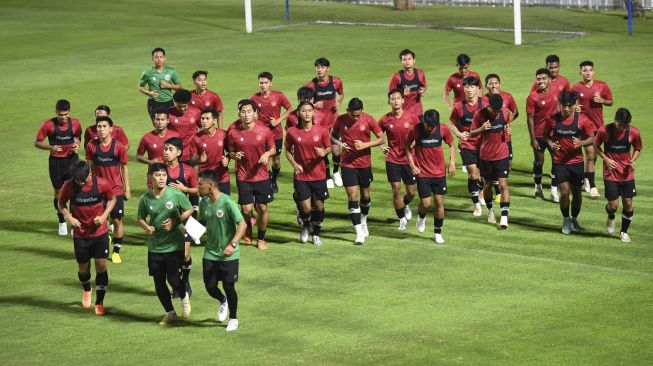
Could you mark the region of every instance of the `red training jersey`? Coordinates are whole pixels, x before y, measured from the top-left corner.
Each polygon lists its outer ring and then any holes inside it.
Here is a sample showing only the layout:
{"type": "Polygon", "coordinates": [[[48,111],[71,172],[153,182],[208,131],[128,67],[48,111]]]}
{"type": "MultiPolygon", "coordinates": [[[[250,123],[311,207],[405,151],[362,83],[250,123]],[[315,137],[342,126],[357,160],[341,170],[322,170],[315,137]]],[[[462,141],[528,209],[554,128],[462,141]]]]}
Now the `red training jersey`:
{"type": "Polygon", "coordinates": [[[182,114],[176,107],[170,108],[169,117],[170,120],[168,128],[178,132],[182,141],[184,148],[180,157],[180,161],[188,161],[190,158],[190,148],[192,140],[200,127],[201,112],[194,108],[188,108],[186,112],[182,114]]]}
{"type": "MultiPolygon", "coordinates": [[[[517,106],[514,98],[512,94],[500,90],[499,93],[501,96],[503,101],[502,108],[505,109],[507,108],[514,115],[517,110],[517,106]]],[[[483,105],[489,105],[489,100],[490,94],[486,93],[483,97],[483,105]]],[[[511,141],[511,135],[506,135],[507,141],[511,141]]]]}
{"type": "Polygon", "coordinates": [[[427,130],[422,122],[413,127],[412,131],[408,136],[407,144],[415,143],[413,147],[413,159],[414,163],[420,170],[418,177],[423,178],[437,178],[444,177],[446,173],[444,156],[442,146],[442,141],[451,146],[453,142],[453,137],[447,125],[441,123],[431,131],[427,130]]]}
{"type": "MultiPolygon", "coordinates": [[[[110,134],[112,138],[122,143],[126,147],[129,143],[128,139],[123,129],[119,126],[114,124],[110,134]]],[[[85,130],[84,135],[84,147],[86,147],[90,142],[99,140],[99,138],[96,125],[91,125],[85,130]]]]}
{"type": "Polygon", "coordinates": [[[631,125],[621,131],[618,130],[615,123],[611,123],[600,127],[595,138],[595,145],[599,146],[603,143],[603,149],[605,156],[616,162],[616,168],[611,171],[604,160],[603,167],[603,176],[604,180],[619,182],[629,181],[634,179],[634,169],[630,164],[631,154],[631,150],[642,150],[642,142],[639,130],[635,127],[631,125]]]}
{"type": "Polygon", "coordinates": [[[593,100],[595,93],[605,99],[612,100],[613,98],[611,91],[606,82],[597,80],[593,80],[592,86],[588,86],[582,82],[577,83],[573,85],[572,90],[578,97],[578,104],[582,106],[581,112],[593,122],[596,130],[597,130],[604,125],[603,110],[603,104],[594,102],[593,100]]]}
{"type": "Polygon", "coordinates": [[[41,124],[36,136],[36,141],[43,141],[47,136],[49,145],[58,145],[61,147],[62,151],[57,152],[50,150],[50,155],[59,158],[64,158],[76,153],[73,148],[76,143],[75,139],[80,140],[81,138],[81,125],[78,119],[69,118],[62,123],[58,123],[57,117],[48,119],[41,124]]]}
{"type": "Polygon", "coordinates": [[[337,77],[329,75],[325,81],[320,81],[316,78],[314,78],[305,85],[314,91],[314,103],[321,101],[323,106],[320,109],[326,113],[327,117],[325,125],[329,128],[331,128],[333,124],[338,117],[337,102],[337,95],[343,95],[343,84],[341,79],[337,77]]]}
{"type": "Polygon", "coordinates": [[[564,164],[568,165],[572,164],[583,163],[584,160],[582,148],[574,146],[573,141],[574,137],[583,140],[592,135],[594,130],[592,123],[586,117],[579,113],[573,113],[563,121],[562,115],[559,111],[548,119],[547,124],[546,131],[549,131],[549,137],[551,141],[556,142],[561,146],[559,150],[553,150],[553,162],[557,164],[564,164]]]}
{"type": "Polygon", "coordinates": [[[272,133],[268,127],[260,123],[255,123],[251,130],[246,130],[239,126],[232,128],[228,134],[228,150],[231,152],[243,152],[244,156],[240,160],[236,159],[236,177],[238,181],[253,182],[263,181],[269,179],[269,172],[266,164],[262,164],[258,162],[261,156],[268,150],[275,147],[274,138],[272,133]]]}
{"type": "Polygon", "coordinates": [[[107,221],[105,220],[99,225],[94,224],[94,218],[102,215],[106,207],[104,202],[110,200],[114,197],[114,192],[112,191],[111,184],[104,179],[93,175],[92,179],[83,186],[79,188],[73,179],[66,181],[59,192],[58,200],[59,204],[64,205],[70,201],[69,209],[72,216],[80,222],[81,228],[73,228],[73,236],[77,238],[84,238],[86,239],[95,238],[107,233],[108,229],[107,221]]]}
{"type": "Polygon", "coordinates": [[[403,110],[419,116],[419,115],[423,114],[423,110],[421,102],[421,96],[419,92],[421,87],[426,87],[426,79],[423,70],[415,68],[409,73],[404,70],[401,70],[394,73],[389,81],[388,90],[399,88],[403,91],[405,87],[410,87],[410,93],[404,96],[403,110]]]}
{"type": "Polygon", "coordinates": [[[216,93],[210,90],[206,90],[202,95],[198,94],[196,90],[191,91],[192,97],[190,104],[190,106],[195,108],[201,111],[206,108],[212,108],[219,112],[223,112],[223,105],[220,96],[216,93]]]}
{"type": "Polygon", "coordinates": [[[549,91],[546,92],[537,90],[534,92],[530,93],[527,99],[526,110],[527,114],[533,114],[534,128],[534,133],[536,138],[544,138],[544,131],[548,119],[558,111],[558,102],[555,94],[549,91]]]}
{"type": "Polygon", "coordinates": [[[144,155],[147,151],[147,159],[165,163],[164,148],[164,141],[173,137],[180,137],[178,132],[170,130],[166,130],[166,133],[162,136],[158,136],[160,135],[154,130],[147,133],[141,138],[137,151],[137,155],[144,155]]]}
{"type": "Polygon", "coordinates": [[[399,117],[394,116],[393,112],[390,112],[381,117],[379,121],[379,125],[382,131],[386,133],[388,146],[389,148],[385,158],[385,161],[397,164],[404,165],[408,164],[408,160],[405,154],[404,150],[408,136],[411,132],[416,124],[420,123],[417,115],[404,111],[402,115],[399,117]]]}
{"type": "MultiPolygon", "coordinates": [[[[477,99],[476,103],[468,103],[466,99],[455,103],[450,116],[450,122],[455,125],[460,132],[470,132],[474,115],[477,111],[482,109],[484,105],[488,106],[485,100],[481,98],[477,99]]],[[[467,140],[460,140],[458,145],[459,149],[479,150],[478,149],[480,138],[479,136],[473,137],[470,136],[467,140]]]]}
{"type": "Polygon", "coordinates": [[[355,140],[366,142],[371,141],[371,132],[380,137],[382,133],[381,129],[373,117],[363,111],[358,119],[353,119],[347,114],[340,115],[333,126],[333,132],[334,136],[340,136],[338,139],[349,146],[349,150],[342,149],[341,158],[341,165],[346,167],[355,168],[365,168],[371,166],[371,152],[370,147],[359,151],[355,147],[355,140]]]}
{"type": "Polygon", "coordinates": [[[121,171],[121,165],[128,163],[128,157],[126,148],[122,143],[116,140],[112,139],[110,143],[105,145],[98,141],[91,142],[86,149],[85,160],[93,162],[95,170],[95,174],[99,177],[107,180],[112,187],[113,192],[116,196],[120,196],[124,195],[124,186],[121,171]]]}
{"type": "Polygon", "coordinates": [[[474,77],[481,81],[480,75],[477,72],[470,71],[463,77],[457,72],[449,76],[446,82],[445,87],[445,91],[448,93],[453,90],[454,96],[454,103],[466,99],[466,97],[462,81],[465,77],[474,77]]]}
{"type": "Polygon", "coordinates": [[[227,132],[217,128],[213,136],[209,135],[206,131],[202,131],[196,134],[191,145],[191,153],[200,157],[204,154],[206,154],[206,161],[199,164],[199,171],[201,172],[209,170],[214,171],[218,178],[220,183],[229,182],[229,172],[228,167],[223,166],[222,160],[225,155],[227,132]]]}
{"type": "Polygon", "coordinates": [[[490,121],[492,127],[488,130],[484,130],[480,135],[480,141],[479,156],[481,160],[488,161],[498,161],[509,157],[509,149],[507,144],[506,127],[510,121],[509,116],[509,110],[505,109],[493,117],[487,107],[474,114],[471,130],[475,130],[482,126],[486,121],[490,121]]]}
{"type": "Polygon", "coordinates": [[[287,110],[291,110],[292,107],[290,102],[282,92],[274,90],[271,90],[269,95],[266,97],[262,96],[261,92],[253,94],[250,98],[257,106],[258,119],[269,127],[272,131],[275,139],[283,139],[283,129],[281,123],[274,126],[271,125],[270,118],[279,119],[282,107],[287,110]]]}
{"type": "Polygon", "coordinates": [[[167,179],[168,183],[177,182],[184,184],[187,188],[194,188],[198,187],[198,179],[193,168],[190,164],[178,163],[176,167],[172,167],[168,165],[166,166],[167,174],[167,179]]]}
{"type": "Polygon", "coordinates": [[[318,155],[315,148],[327,148],[331,147],[331,142],[328,130],[318,125],[313,125],[309,130],[297,127],[292,127],[287,131],[285,143],[286,150],[291,152],[295,161],[303,168],[303,172],[295,174],[295,179],[302,181],[318,181],[326,179],[326,168],[324,162],[324,158],[318,155]]]}

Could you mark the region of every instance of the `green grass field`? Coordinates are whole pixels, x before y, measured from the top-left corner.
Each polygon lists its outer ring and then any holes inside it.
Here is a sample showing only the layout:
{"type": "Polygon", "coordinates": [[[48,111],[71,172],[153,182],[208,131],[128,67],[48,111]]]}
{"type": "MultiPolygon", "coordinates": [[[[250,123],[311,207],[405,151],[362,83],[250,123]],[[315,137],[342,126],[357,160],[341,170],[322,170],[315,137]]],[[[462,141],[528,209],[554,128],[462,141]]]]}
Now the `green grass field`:
{"type": "MultiPolygon", "coordinates": [[[[242,1],[116,1],[108,2],[7,0],[0,15],[0,68],[2,75],[0,126],[2,165],[0,195],[0,289],[0,365],[71,364],[295,364],[318,365],[338,364],[613,365],[650,364],[653,357],[653,235],[646,229],[653,218],[653,156],[648,146],[653,134],[649,121],[653,25],[649,19],[636,19],[634,37],[627,36],[623,13],[524,8],[524,26],[589,32],[585,37],[536,44],[539,36],[525,36],[526,45],[513,47],[511,33],[315,25],[301,25],[245,34],[242,1]],[[366,111],[377,117],[388,111],[385,95],[389,75],[400,67],[397,55],[402,48],[413,48],[430,84],[424,107],[445,110],[440,94],[447,76],[455,71],[455,56],[462,51],[472,56],[472,69],[483,75],[494,71],[502,76],[504,89],[514,94],[523,116],[512,126],[515,155],[511,184],[511,227],[503,232],[471,215],[463,172],[450,179],[444,233],[447,245],[435,246],[432,239],[432,215],[428,216],[426,233],[417,234],[412,220],[408,231],[399,234],[380,152],[374,150],[373,204],[370,217],[371,236],[362,247],[355,247],[343,188],[331,191],[321,249],[299,245],[291,196],[292,176],[284,159],[280,191],[272,203],[267,252],[243,247],[238,287],[240,329],[230,335],[214,320],[217,304],[204,292],[201,273],[202,247],[194,247],[192,317],[167,328],[156,325],[163,312],[147,272],[145,236],[135,222],[137,197],[145,191],[145,166],[135,161],[135,149],[141,136],[151,128],[145,108],[146,99],[136,89],[140,73],[151,64],[149,50],[163,46],[186,87],[192,87],[191,73],[198,69],[209,70],[209,88],[219,91],[226,105],[225,122],[236,119],[235,102],[257,90],[257,73],[265,69],[274,73],[275,88],[284,91],[293,102],[296,89],[313,76],[313,60],[324,55],[332,61],[332,73],[344,79],[346,100],[356,95],[365,101],[366,111]],[[605,234],[604,200],[585,199],[580,219],[586,231],[579,235],[561,236],[559,207],[549,201],[534,201],[530,169],[532,158],[525,121],[525,100],[535,72],[551,52],[562,57],[561,73],[576,82],[578,62],[591,58],[596,64],[597,78],[609,82],[616,104],[604,111],[609,120],[618,106],[629,108],[646,145],[638,163],[635,214],[630,231],[634,241],[627,245],[605,234]],[[110,283],[106,299],[107,316],[101,318],[82,310],[71,237],[58,237],[47,167],[47,153],[31,146],[40,123],[53,115],[54,103],[62,97],[71,100],[74,115],[86,126],[92,123],[95,105],[110,104],[114,120],[124,127],[131,141],[130,169],[134,198],[126,204],[126,235],[122,265],[109,265],[110,283]]],[[[295,13],[300,24],[314,11],[355,20],[390,19],[394,13],[388,8],[300,2],[295,13]]],[[[422,8],[419,17],[486,25],[485,19],[510,19],[510,8],[422,8]]],[[[275,23],[280,12],[268,4],[256,24],[275,23]]]]}

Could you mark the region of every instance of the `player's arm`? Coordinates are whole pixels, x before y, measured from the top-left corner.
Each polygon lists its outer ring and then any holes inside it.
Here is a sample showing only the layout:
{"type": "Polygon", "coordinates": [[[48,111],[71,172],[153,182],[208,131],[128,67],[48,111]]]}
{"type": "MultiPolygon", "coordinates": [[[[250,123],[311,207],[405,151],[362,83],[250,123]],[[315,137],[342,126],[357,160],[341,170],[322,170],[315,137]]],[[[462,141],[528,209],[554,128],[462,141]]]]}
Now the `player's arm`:
{"type": "Polygon", "coordinates": [[[137,154],[136,157],[138,162],[140,162],[146,164],[152,164],[155,162],[151,160],[145,158],[144,154],[137,154]]]}
{"type": "Polygon", "coordinates": [[[46,137],[47,137],[48,133],[45,126],[42,126],[38,133],[34,142],[34,146],[39,149],[43,150],[47,150],[53,152],[58,152],[62,151],[62,148],[58,145],[51,145],[47,143],[44,142],[46,137]]]}
{"type": "Polygon", "coordinates": [[[448,85],[448,80],[445,84],[443,95],[443,99],[445,103],[450,111],[453,110],[453,104],[449,97],[452,90],[453,89],[450,89],[448,85]]]}
{"type": "Polygon", "coordinates": [[[406,142],[404,149],[404,153],[406,156],[410,167],[413,174],[418,175],[419,175],[420,171],[420,170],[415,164],[412,152],[411,150],[413,145],[413,138],[409,137],[406,142]]]}
{"type": "Polygon", "coordinates": [[[110,187],[107,191],[103,196],[106,198],[110,196],[111,198],[107,200],[107,202],[105,206],[105,209],[101,215],[94,218],[94,223],[99,226],[106,222],[109,215],[115,206],[117,201],[115,196],[112,191],[110,187]]]}
{"type": "Polygon", "coordinates": [[[77,219],[73,217],[71,213],[67,207],[67,203],[71,197],[71,191],[70,187],[71,181],[67,182],[61,189],[57,201],[57,205],[61,213],[66,221],[73,227],[80,228],[81,224],[77,219]]]}
{"type": "Polygon", "coordinates": [[[286,148],[284,152],[287,159],[293,168],[296,174],[297,173],[303,173],[303,167],[296,162],[294,158],[293,154],[291,150],[292,146],[290,149],[287,145],[286,148]]]}
{"type": "Polygon", "coordinates": [[[147,96],[152,99],[156,99],[158,96],[158,92],[155,92],[157,91],[147,89],[144,84],[140,83],[138,87],[138,91],[143,94],[147,96]]]}
{"type": "Polygon", "coordinates": [[[539,148],[538,147],[538,144],[536,140],[535,134],[534,119],[534,114],[532,113],[527,113],[527,124],[530,138],[531,142],[531,147],[535,149],[539,148]]]}
{"type": "Polygon", "coordinates": [[[123,182],[124,188],[124,194],[125,200],[127,200],[132,197],[131,196],[130,182],[128,168],[127,164],[121,164],[121,174],[123,182]]]}
{"type": "Polygon", "coordinates": [[[176,71],[173,70],[171,79],[171,83],[165,80],[161,80],[159,84],[161,88],[163,88],[177,91],[178,90],[182,88],[181,81],[179,77],[176,72],[176,71]]]}
{"type": "Polygon", "coordinates": [[[456,150],[453,145],[453,141],[451,141],[447,143],[449,147],[449,162],[448,171],[449,177],[454,177],[456,169],[455,164],[455,154],[456,150]]]}
{"type": "Polygon", "coordinates": [[[476,112],[474,116],[470,132],[470,136],[474,137],[479,135],[487,130],[491,129],[491,124],[489,120],[482,121],[484,119],[481,112],[476,112]],[[476,127],[478,128],[473,128],[476,127]]]}

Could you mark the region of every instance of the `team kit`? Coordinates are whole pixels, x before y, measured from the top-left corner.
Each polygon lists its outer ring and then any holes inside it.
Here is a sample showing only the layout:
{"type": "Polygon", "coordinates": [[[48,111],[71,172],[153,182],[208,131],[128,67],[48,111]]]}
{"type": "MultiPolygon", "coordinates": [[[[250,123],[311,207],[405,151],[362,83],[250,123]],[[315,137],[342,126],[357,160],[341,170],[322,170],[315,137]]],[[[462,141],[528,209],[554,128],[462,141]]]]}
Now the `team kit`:
{"type": "MultiPolygon", "coordinates": [[[[508,230],[510,203],[509,177],[512,165],[511,123],[521,116],[512,95],[502,89],[499,74],[480,75],[470,69],[471,57],[461,53],[456,59],[457,71],[447,78],[442,96],[450,118],[435,109],[424,110],[421,101],[428,89],[424,70],[415,67],[416,54],[406,48],[398,54],[402,68],[391,76],[386,96],[390,111],[377,119],[365,112],[363,100],[354,97],[344,104],[343,80],[330,74],[330,60],[321,57],[314,62],[316,76],[298,89],[296,109],[282,92],[272,89],[273,75],[268,71],[258,74],[259,91],[237,102],[238,119],[224,127],[222,99],[208,87],[208,71],[193,72],[194,90],[183,89],[177,71],[165,63],[165,50],[156,47],[152,52],[153,65],[143,72],[137,88],[146,98],[153,129],[142,136],[136,149],[137,162],[147,164],[147,192],[139,198],[137,223],[148,235],[148,270],[165,313],[159,324],[171,324],[178,318],[171,299],[181,300],[181,317],[188,318],[191,312],[189,275],[192,267],[191,241],[200,242],[187,228],[199,221],[206,234],[202,266],[205,289],[218,302],[217,321],[228,321],[226,331],[238,329],[236,284],[239,275],[240,242],[267,250],[268,205],[277,193],[282,154],[294,172],[292,197],[296,205],[300,242],[322,247],[320,233],[325,217],[325,203],[336,186],[345,188],[355,245],[363,245],[370,234],[367,223],[371,205],[372,165],[371,148],[379,148],[385,158],[385,168],[400,231],[408,230],[413,214],[410,204],[417,205],[416,231],[425,232],[427,212],[433,212],[433,239],[437,245],[446,243],[443,234],[448,177],[454,177],[456,154],[460,155],[467,180],[471,216],[486,216],[489,223],[508,230]],[[231,193],[232,159],[237,192],[231,193]]],[[[538,68],[526,104],[527,125],[533,154],[534,199],[544,199],[543,164],[547,155],[552,162],[549,198],[560,205],[563,236],[583,231],[579,221],[584,190],[592,198],[601,198],[595,177],[596,156],[602,159],[607,234],[616,233],[616,212],[622,203],[619,240],[630,243],[629,226],[634,215],[633,198],[636,194],[634,171],[642,146],[639,130],[631,124],[631,114],[626,108],[617,108],[613,119],[604,120],[603,107],[614,104],[608,84],[594,78],[594,65],[590,60],[579,63],[580,81],[573,85],[559,73],[560,61],[556,55],[548,55],[543,68],[538,68]]],[[[127,154],[131,144],[123,129],[112,120],[110,107],[102,104],[95,109],[96,123],[83,130],[79,121],[71,116],[71,104],[63,98],[55,104],[55,116],[44,121],[36,134],[35,147],[49,151],[49,168],[60,235],[72,233],[84,308],[92,308],[91,257],[95,266],[95,314],[105,316],[104,299],[109,282],[107,263],[119,264],[124,235],[124,202],[132,197],[127,154]],[[85,159],[78,157],[83,142],[85,159]]]]}

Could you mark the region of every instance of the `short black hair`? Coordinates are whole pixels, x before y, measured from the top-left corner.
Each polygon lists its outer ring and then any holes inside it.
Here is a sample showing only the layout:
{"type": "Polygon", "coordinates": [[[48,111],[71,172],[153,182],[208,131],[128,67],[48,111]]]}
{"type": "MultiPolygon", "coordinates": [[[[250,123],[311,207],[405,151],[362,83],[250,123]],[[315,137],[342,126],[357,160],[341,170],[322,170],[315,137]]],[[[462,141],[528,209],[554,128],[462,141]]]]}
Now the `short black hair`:
{"type": "Polygon", "coordinates": [[[359,98],[355,97],[351,99],[350,100],[348,104],[347,110],[350,111],[362,110],[363,108],[363,102],[359,98]]]}
{"type": "Polygon", "coordinates": [[[403,49],[399,54],[399,59],[401,60],[404,55],[408,55],[409,54],[414,58],[415,58],[415,54],[412,50],[408,49],[403,49]]]}
{"type": "Polygon", "coordinates": [[[465,77],[462,82],[463,84],[463,86],[470,85],[480,87],[480,80],[473,76],[467,76],[469,77],[465,77]]]}
{"type": "Polygon", "coordinates": [[[620,108],[616,111],[615,116],[615,121],[623,123],[628,124],[630,123],[632,118],[631,114],[628,109],[624,108],[620,108]]]}
{"type": "Polygon", "coordinates": [[[590,66],[594,67],[594,63],[593,62],[589,60],[584,60],[586,61],[582,61],[579,65],[580,68],[583,68],[585,66],[590,66]]]}
{"type": "Polygon", "coordinates": [[[243,107],[247,105],[251,105],[255,113],[257,110],[257,105],[252,100],[248,99],[243,99],[239,101],[237,105],[239,113],[241,111],[243,107]]]}
{"type": "Polygon", "coordinates": [[[559,103],[562,105],[573,105],[577,102],[577,97],[575,93],[567,91],[564,91],[559,97],[559,103]]]}
{"type": "Polygon", "coordinates": [[[219,112],[215,110],[215,109],[211,107],[206,107],[208,108],[204,108],[201,112],[201,115],[208,113],[211,113],[212,117],[216,119],[219,117],[219,112]]]}
{"type": "Polygon", "coordinates": [[[165,164],[161,162],[156,162],[151,164],[148,167],[148,175],[152,175],[156,172],[161,171],[165,172],[167,176],[167,169],[165,164]]]}
{"type": "Polygon", "coordinates": [[[430,127],[436,127],[440,122],[440,116],[438,111],[434,109],[428,109],[430,110],[425,111],[421,119],[421,121],[425,123],[430,127]]]}
{"type": "Polygon", "coordinates": [[[113,126],[113,122],[111,118],[107,116],[98,116],[100,117],[96,117],[96,126],[99,122],[103,121],[107,121],[109,125],[109,126],[113,126]]]}
{"type": "Polygon", "coordinates": [[[259,80],[261,78],[265,78],[271,81],[273,80],[273,76],[270,72],[266,71],[262,71],[264,72],[260,72],[258,76],[259,80]]]}
{"type": "Polygon", "coordinates": [[[170,138],[169,138],[164,141],[164,145],[170,145],[174,146],[179,150],[183,152],[183,144],[182,140],[178,137],[172,137],[170,138]]]}
{"type": "Polygon", "coordinates": [[[463,53],[464,54],[459,54],[456,59],[457,65],[462,66],[470,64],[471,60],[471,59],[468,55],[463,53]]]}
{"type": "Polygon", "coordinates": [[[205,181],[212,181],[217,189],[219,181],[216,173],[212,170],[206,170],[199,173],[198,179],[201,179],[205,181]]]}
{"type": "Polygon", "coordinates": [[[489,73],[485,78],[485,82],[486,86],[490,78],[496,78],[499,83],[501,82],[499,75],[494,73],[489,73]]]}
{"type": "Polygon", "coordinates": [[[316,59],[314,63],[314,66],[319,66],[330,67],[330,61],[326,58],[323,57],[316,59]]]}
{"type": "Polygon", "coordinates": [[[496,111],[500,111],[502,109],[503,105],[503,99],[501,95],[499,94],[491,94],[489,98],[489,105],[492,109],[496,111]]]}
{"type": "Polygon", "coordinates": [[[198,78],[198,77],[202,75],[206,77],[208,77],[208,73],[207,71],[199,70],[197,71],[195,71],[192,75],[192,79],[194,80],[198,78]]]}
{"type": "Polygon", "coordinates": [[[90,172],[90,168],[88,164],[85,160],[79,160],[73,164],[71,168],[71,175],[75,184],[78,182],[85,182],[90,172]]]}
{"type": "Polygon", "coordinates": [[[560,61],[559,57],[557,55],[553,54],[552,55],[548,55],[545,60],[546,65],[547,64],[552,63],[559,63],[560,61]]]}
{"type": "Polygon", "coordinates": [[[64,99],[61,99],[57,101],[55,105],[55,109],[58,111],[69,111],[71,107],[69,101],[64,99]]]}
{"type": "Polygon", "coordinates": [[[155,116],[159,114],[163,114],[167,117],[168,117],[169,111],[164,107],[159,107],[154,110],[153,115],[155,116]]]}
{"type": "Polygon", "coordinates": [[[174,102],[178,103],[189,104],[192,99],[192,94],[189,90],[183,89],[179,89],[173,94],[173,98],[174,102]]]}
{"type": "Polygon", "coordinates": [[[153,49],[151,53],[153,57],[155,53],[159,52],[163,53],[164,57],[166,54],[164,49],[160,47],[157,47],[153,49]]]}
{"type": "Polygon", "coordinates": [[[109,106],[107,105],[100,105],[96,107],[95,111],[97,112],[99,110],[105,111],[108,114],[112,113],[111,112],[111,110],[109,106]]]}
{"type": "Polygon", "coordinates": [[[299,101],[309,101],[313,99],[314,97],[314,93],[313,89],[310,88],[305,86],[301,86],[297,91],[297,97],[299,101]]]}
{"type": "Polygon", "coordinates": [[[399,93],[402,97],[402,98],[404,97],[403,90],[404,89],[399,88],[395,88],[390,90],[389,90],[387,94],[389,100],[391,96],[391,95],[397,93],[399,93]]]}
{"type": "Polygon", "coordinates": [[[535,74],[536,78],[538,75],[545,74],[550,78],[551,78],[551,71],[545,68],[538,68],[535,74]]]}

